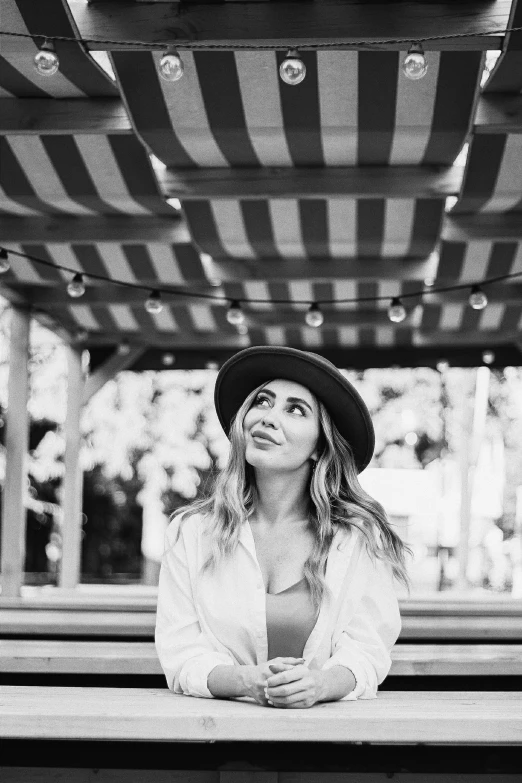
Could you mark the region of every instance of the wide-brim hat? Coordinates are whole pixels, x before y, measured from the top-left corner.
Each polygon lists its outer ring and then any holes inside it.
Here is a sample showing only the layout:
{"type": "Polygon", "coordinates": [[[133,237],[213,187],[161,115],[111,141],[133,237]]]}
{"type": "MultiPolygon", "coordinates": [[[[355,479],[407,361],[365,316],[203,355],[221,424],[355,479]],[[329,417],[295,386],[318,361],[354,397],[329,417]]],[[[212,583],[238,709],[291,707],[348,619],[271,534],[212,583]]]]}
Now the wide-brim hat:
{"type": "Polygon", "coordinates": [[[282,346],[254,346],[238,352],[223,364],[218,374],[215,387],[214,400],[218,418],[228,437],[233,418],[250,392],[262,384],[277,379],[291,380],[305,386],[325,405],[337,428],[352,448],[357,469],[359,473],[370,463],[375,445],[375,434],[368,408],[355,388],[331,362],[315,353],[282,346]]]}

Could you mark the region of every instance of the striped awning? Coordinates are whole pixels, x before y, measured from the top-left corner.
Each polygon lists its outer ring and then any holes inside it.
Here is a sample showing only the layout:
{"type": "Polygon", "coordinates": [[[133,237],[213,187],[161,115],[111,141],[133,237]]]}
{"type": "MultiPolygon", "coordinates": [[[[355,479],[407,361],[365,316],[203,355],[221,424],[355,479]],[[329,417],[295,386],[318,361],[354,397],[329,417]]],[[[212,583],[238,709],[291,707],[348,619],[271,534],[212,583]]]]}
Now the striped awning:
{"type": "Polygon", "coordinates": [[[438,239],[444,212],[445,199],[379,198],[358,199],[348,198],[324,199],[227,199],[182,201],[185,217],[193,239],[202,250],[216,259],[231,258],[249,260],[293,258],[297,259],[318,258],[326,259],[347,258],[424,258],[432,252],[438,239]]]}
{"type": "MultiPolygon", "coordinates": [[[[0,138],[0,227],[0,245],[71,270],[66,272],[13,254],[11,269],[0,278],[4,291],[15,301],[25,303],[94,352],[112,351],[122,340],[157,352],[174,351],[177,367],[202,366],[252,344],[283,344],[317,351],[348,366],[430,363],[460,355],[462,364],[479,364],[482,349],[494,348],[498,362],[517,363],[522,336],[522,285],[519,280],[491,287],[489,307],[477,312],[467,304],[468,291],[429,294],[428,276],[436,284],[465,283],[522,270],[522,231],[495,235],[447,226],[446,198],[450,186],[433,180],[450,172],[451,195],[455,195],[463,173],[454,163],[473,127],[485,55],[472,49],[427,51],[428,75],[412,82],[400,70],[407,50],[302,51],[308,74],[298,87],[287,86],[278,76],[284,51],[181,51],[185,75],[173,84],[158,78],[159,51],[111,51],[116,84],[78,44],[57,44],[61,70],[54,79],[39,78],[31,63],[41,39],[2,39],[0,94],[7,101],[76,99],[82,109],[47,112],[44,127],[30,127],[34,112],[21,128],[14,111],[0,138]],[[164,291],[162,312],[149,314],[144,305],[148,290],[175,288],[177,293],[164,291]],[[242,299],[247,328],[239,329],[226,320],[228,304],[242,299]],[[65,289],[73,271],[86,275],[86,293],[72,300],[65,289]],[[318,329],[307,326],[304,317],[311,301],[320,301],[325,323],[318,329]],[[386,313],[392,297],[402,297],[408,316],[400,323],[392,323],[386,313]],[[105,96],[120,98],[116,121],[93,110],[105,96]],[[142,287],[138,289],[92,280],[90,273],[142,287]],[[336,169],[338,180],[324,176],[322,191],[314,172],[336,169]],[[182,217],[167,201],[179,197],[182,217]],[[338,185],[348,168],[358,175],[338,185]],[[276,185],[278,174],[285,178],[285,192],[276,185]],[[266,190],[258,174],[272,181],[266,190]]],[[[451,215],[503,216],[522,211],[522,134],[484,129],[472,134],[462,187],[451,215]]],[[[51,29],[55,35],[78,35],[66,1],[3,0],[2,26],[35,34],[51,29]]],[[[161,353],[140,359],[139,368],[161,367],[161,353]]]]}
{"type": "Polygon", "coordinates": [[[415,83],[403,77],[399,68],[406,52],[380,51],[343,52],[339,51],[301,52],[308,74],[298,89],[282,82],[277,71],[285,53],[257,51],[216,52],[183,52],[184,76],[173,84],[159,79],[157,68],[161,53],[115,51],[111,54],[115,71],[138,134],[164,164],[178,168],[209,167],[399,165],[452,164],[465,139],[483,62],[482,52],[427,52],[429,71],[424,79],[415,83]]]}
{"type": "Polygon", "coordinates": [[[139,140],[132,134],[97,135],[89,134],[55,134],[41,135],[13,134],[0,139],[0,212],[21,216],[44,214],[69,215],[122,215],[175,214],[160,192],[148,155],[139,140]]]}
{"type": "MultiPolygon", "coordinates": [[[[118,90],[107,75],[90,55],[77,42],[57,41],[55,47],[60,60],[60,71],[51,79],[40,76],[33,67],[33,59],[43,41],[39,38],[2,37],[0,55],[0,98],[76,98],[118,96],[118,90]]],[[[1,0],[1,19],[2,29],[36,36],[51,29],[56,36],[77,37],[78,31],[66,3],[61,0],[47,0],[40,2],[33,0],[1,0]]]]}

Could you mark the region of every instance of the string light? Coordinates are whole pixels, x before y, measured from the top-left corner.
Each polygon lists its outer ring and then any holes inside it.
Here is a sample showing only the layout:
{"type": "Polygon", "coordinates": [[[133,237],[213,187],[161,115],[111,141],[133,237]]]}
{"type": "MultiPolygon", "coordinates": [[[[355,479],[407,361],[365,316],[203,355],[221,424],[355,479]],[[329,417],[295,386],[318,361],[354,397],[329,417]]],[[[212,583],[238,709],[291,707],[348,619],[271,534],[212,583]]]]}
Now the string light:
{"type": "Polygon", "coordinates": [[[84,295],[86,289],[83,280],[82,274],[76,273],[73,278],[67,285],[67,293],[73,298],[78,298],[84,295]]]}
{"type": "Polygon", "coordinates": [[[56,55],[54,44],[52,39],[45,39],[38,53],[34,57],[34,66],[36,70],[40,75],[48,77],[55,75],[59,69],[59,59],[57,53],[56,55]]]}
{"type": "Polygon", "coordinates": [[[167,352],[162,355],[162,359],[161,360],[163,365],[166,366],[172,366],[175,362],[175,357],[173,353],[167,352]]]}
{"type": "Polygon", "coordinates": [[[417,80],[423,78],[426,74],[428,69],[428,65],[422,45],[419,43],[414,43],[410,48],[404,60],[402,68],[404,75],[411,80],[417,80]]]}
{"type": "Polygon", "coordinates": [[[280,66],[279,70],[281,79],[288,85],[298,85],[303,81],[306,75],[306,66],[296,49],[290,49],[280,66]]]}
{"type": "Polygon", "coordinates": [[[6,273],[10,268],[9,254],[3,247],[0,251],[0,274],[6,273]]]}
{"type": "Polygon", "coordinates": [[[158,69],[159,74],[162,79],[169,82],[174,82],[180,80],[184,72],[184,67],[183,62],[176,49],[169,49],[161,58],[158,69]]]}
{"type": "Polygon", "coordinates": [[[145,302],[145,308],[148,313],[153,314],[157,314],[161,312],[163,308],[163,305],[160,292],[157,290],[153,290],[145,302]]]}
{"type": "Polygon", "coordinates": [[[400,323],[405,319],[407,315],[406,310],[400,299],[401,298],[394,297],[391,301],[391,303],[388,309],[388,316],[390,320],[395,323],[400,323]]]}
{"type": "Polygon", "coordinates": [[[318,303],[313,303],[308,310],[305,315],[305,322],[311,327],[318,328],[323,324],[324,320],[324,316],[319,307],[318,303]]]}
{"type": "Polygon", "coordinates": [[[230,305],[227,312],[226,316],[227,320],[230,324],[238,326],[244,323],[245,317],[240,304],[237,300],[233,300],[230,305]]]}
{"type": "Polygon", "coordinates": [[[489,365],[493,363],[495,359],[495,354],[492,350],[487,350],[482,353],[482,359],[485,364],[489,365]]]}
{"type": "Polygon", "coordinates": [[[473,309],[477,310],[481,310],[485,308],[488,303],[488,299],[486,295],[482,289],[478,285],[474,285],[471,290],[469,298],[469,303],[473,309]]]}

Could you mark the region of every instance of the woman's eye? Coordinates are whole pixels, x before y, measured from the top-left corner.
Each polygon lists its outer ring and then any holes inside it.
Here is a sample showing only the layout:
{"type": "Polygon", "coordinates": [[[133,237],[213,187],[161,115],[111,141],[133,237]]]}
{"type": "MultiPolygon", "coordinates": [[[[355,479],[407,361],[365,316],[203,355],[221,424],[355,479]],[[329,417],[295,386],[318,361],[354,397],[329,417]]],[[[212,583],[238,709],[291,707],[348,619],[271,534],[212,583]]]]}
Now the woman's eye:
{"type": "Polygon", "coordinates": [[[295,410],[299,411],[300,414],[304,416],[305,414],[305,412],[303,408],[299,405],[295,404],[290,407],[290,411],[295,410]]]}
{"type": "Polygon", "coordinates": [[[267,402],[267,403],[269,402],[268,398],[264,397],[258,397],[257,399],[256,397],[255,404],[257,405],[261,405],[261,403],[267,402]]]}

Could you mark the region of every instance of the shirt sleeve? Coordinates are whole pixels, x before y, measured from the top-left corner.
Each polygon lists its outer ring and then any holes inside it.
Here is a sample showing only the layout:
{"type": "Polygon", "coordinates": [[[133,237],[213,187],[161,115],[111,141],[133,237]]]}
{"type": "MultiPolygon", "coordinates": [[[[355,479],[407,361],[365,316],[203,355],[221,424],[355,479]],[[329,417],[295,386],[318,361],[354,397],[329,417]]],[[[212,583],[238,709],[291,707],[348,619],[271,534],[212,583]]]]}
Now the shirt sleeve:
{"type": "Polygon", "coordinates": [[[350,669],[356,680],[355,688],[340,700],[377,699],[378,685],[383,682],[391,667],[390,653],[399,635],[402,626],[398,601],[395,593],[393,573],[390,563],[376,559],[374,564],[367,553],[363,552],[364,572],[361,576],[365,581],[355,613],[350,597],[346,596],[335,628],[333,642],[333,654],[321,668],[325,670],[337,665],[342,665],[350,669]]]}
{"type": "Polygon", "coordinates": [[[176,516],[167,529],[165,539],[165,548],[160,571],[155,636],[156,650],[169,688],[175,693],[207,698],[215,698],[207,686],[208,675],[218,665],[236,665],[231,654],[217,650],[213,643],[201,629],[194,603],[187,549],[182,532],[175,544],[180,520],[176,516]]]}

